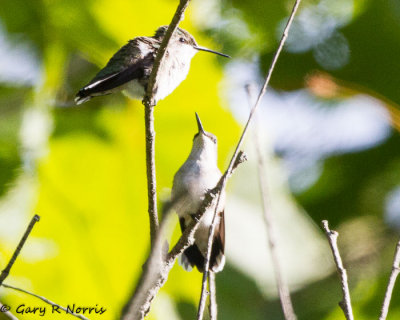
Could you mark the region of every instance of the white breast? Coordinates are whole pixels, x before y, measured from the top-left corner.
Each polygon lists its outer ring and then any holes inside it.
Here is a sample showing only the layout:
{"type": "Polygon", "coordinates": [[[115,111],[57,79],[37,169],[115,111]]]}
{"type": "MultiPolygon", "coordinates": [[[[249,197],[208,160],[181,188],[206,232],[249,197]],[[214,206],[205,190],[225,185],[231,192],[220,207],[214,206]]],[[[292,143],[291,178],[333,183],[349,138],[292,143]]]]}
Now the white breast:
{"type": "Polygon", "coordinates": [[[157,91],[155,96],[155,100],[158,101],[163,99],[173,92],[182,81],[186,79],[190,68],[190,64],[191,60],[197,51],[190,46],[179,47],[178,50],[170,50],[167,58],[163,60],[163,64],[161,67],[162,72],[159,73],[158,82],[158,86],[157,91]]]}

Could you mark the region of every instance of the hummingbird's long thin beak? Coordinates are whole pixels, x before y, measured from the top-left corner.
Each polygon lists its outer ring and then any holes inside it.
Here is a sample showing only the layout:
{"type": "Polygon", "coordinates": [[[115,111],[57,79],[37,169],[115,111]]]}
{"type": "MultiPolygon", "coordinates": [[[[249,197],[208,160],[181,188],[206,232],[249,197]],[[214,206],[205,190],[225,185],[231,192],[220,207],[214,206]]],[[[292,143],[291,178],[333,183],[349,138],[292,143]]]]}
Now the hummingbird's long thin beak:
{"type": "Polygon", "coordinates": [[[200,132],[204,134],[205,134],[205,131],[203,127],[200,119],[197,113],[198,112],[195,112],[197,123],[199,131],[200,132]]]}
{"type": "Polygon", "coordinates": [[[203,47],[199,46],[194,46],[194,48],[200,51],[203,51],[213,53],[227,58],[231,58],[230,56],[213,50],[203,47]]]}

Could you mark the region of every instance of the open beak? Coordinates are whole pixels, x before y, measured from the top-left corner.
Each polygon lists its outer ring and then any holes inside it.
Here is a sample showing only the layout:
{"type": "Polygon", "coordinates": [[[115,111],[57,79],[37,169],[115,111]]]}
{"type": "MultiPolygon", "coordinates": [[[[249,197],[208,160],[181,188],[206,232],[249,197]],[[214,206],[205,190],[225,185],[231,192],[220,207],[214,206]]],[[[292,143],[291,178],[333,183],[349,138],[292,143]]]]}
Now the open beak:
{"type": "Polygon", "coordinates": [[[195,113],[198,127],[199,131],[199,133],[202,132],[200,133],[205,134],[205,132],[202,125],[201,121],[197,113],[197,112],[195,113]]]}
{"type": "Polygon", "coordinates": [[[200,51],[203,51],[213,53],[227,58],[231,58],[230,56],[213,50],[203,47],[199,46],[194,46],[194,48],[200,51]]]}

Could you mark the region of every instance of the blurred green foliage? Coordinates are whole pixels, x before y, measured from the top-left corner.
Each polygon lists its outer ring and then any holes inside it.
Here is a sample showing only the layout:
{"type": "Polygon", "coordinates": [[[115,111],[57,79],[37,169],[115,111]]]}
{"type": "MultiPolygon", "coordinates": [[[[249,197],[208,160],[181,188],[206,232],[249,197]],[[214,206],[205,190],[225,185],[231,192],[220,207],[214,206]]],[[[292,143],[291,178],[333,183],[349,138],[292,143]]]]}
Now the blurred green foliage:
{"type": "MultiPolygon", "coordinates": [[[[32,85],[3,82],[0,88],[0,265],[5,265],[34,211],[42,217],[16,264],[8,281],[65,305],[73,303],[107,308],[106,316],[90,316],[89,319],[111,319],[117,317],[142,269],[149,243],[146,191],[143,109],[140,101],[129,101],[120,94],[95,99],[79,107],[72,106],[73,96],[127,40],[140,35],[152,35],[157,27],[169,23],[177,5],[177,1],[77,0],[4,0],[0,6],[0,24],[8,38],[29,43],[41,69],[41,77],[32,85]]],[[[385,223],[383,216],[386,196],[400,184],[399,167],[399,135],[394,129],[389,139],[371,149],[332,156],[324,161],[322,175],[310,188],[295,195],[296,199],[316,223],[327,218],[341,233],[342,252],[349,269],[356,319],[376,319],[386,284],[396,240],[396,232],[385,223]]],[[[272,79],[274,89],[286,91],[307,87],[306,78],[316,70],[328,72],[347,89],[347,95],[337,94],[329,98],[321,97],[327,108],[351,95],[370,94],[396,110],[399,97],[398,85],[400,44],[399,24],[400,6],[394,1],[338,1],[304,1],[301,13],[322,14],[310,28],[323,34],[325,21],[335,21],[335,27],[315,42],[307,39],[296,46],[293,38],[282,55],[272,79]],[[343,44],[348,50],[335,55],[343,44]]],[[[219,84],[223,77],[223,59],[207,54],[200,54],[194,58],[189,76],[175,92],[157,106],[155,111],[157,182],[161,200],[168,197],[173,175],[187,156],[196,127],[194,112],[200,113],[205,129],[219,136],[219,167],[224,169],[239,134],[238,126],[227,109],[227,102],[220,97],[219,84]]],[[[290,11],[292,1],[224,0],[221,4],[222,27],[199,30],[190,6],[182,26],[191,32],[200,44],[223,51],[238,58],[253,59],[257,55],[260,74],[265,73],[277,43],[284,19],[290,11]],[[241,22],[247,31],[235,32],[241,22]]],[[[275,297],[266,297],[254,279],[229,264],[217,278],[220,319],[282,319],[279,302],[275,297]]],[[[167,283],[155,301],[149,319],[174,319],[164,312],[170,304],[182,319],[194,319],[200,292],[200,275],[195,271],[188,273],[178,266],[172,270],[167,283]]],[[[340,297],[339,283],[334,273],[297,288],[292,298],[300,319],[332,320],[343,318],[337,305],[340,297]]],[[[43,306],[40,302],[18,293],[1,289],[0,302],[15,306],[21,304],[43,306]]],[[[400,315],[400,289],[396,286],[388,319],[398,319],[400,315]]],[[[303,37],[306,32],[298,26],[290,37],[303,37]]],[[[179,237],[179,231],[174,229],[172,243],[179,237]]],[[[33,315],[21,315],[19,319],[32,319],[33,315]]],[[[44,319],[55,319],[48,311],[44,319]]]]}

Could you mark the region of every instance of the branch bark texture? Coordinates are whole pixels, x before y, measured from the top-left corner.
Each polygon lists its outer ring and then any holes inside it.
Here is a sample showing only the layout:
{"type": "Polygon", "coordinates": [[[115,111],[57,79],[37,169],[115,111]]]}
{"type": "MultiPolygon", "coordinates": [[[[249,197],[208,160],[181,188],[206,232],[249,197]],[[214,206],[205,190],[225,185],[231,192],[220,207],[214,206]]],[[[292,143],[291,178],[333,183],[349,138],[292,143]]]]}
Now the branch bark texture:
{"type": "Polygon", "coordinates": [[[329,229],[328,221],[324,220],[322,222],[322,226],[328,239],[337,269],[339,276],[341,280],[341,286],[343,295],[343,299],[339,303],[339,305],[342,309],[347,320],[354,320],[351,303],[350,293],[349,289],[348,282],[347,272],[343,265],[342,261],[337,244],[338,232],[329,229]]]}
{"type": "Polygon", "coordinates": [[[210,320],[217,320],[217,310],[216,289],[216,283],[215,274],[214,272],[210,272],[209,279],[210,303],[209,306],[210,320]]]}
{"type": "Polygon", "coordinates": [[[397,244],[394,258],[393,262],[392,269],[385,295],[380,315],[379,320],[385,320],[387,316],[394,286],[398,275],[400,271],[400,239],[397,244]]]}
{"type": "Polygon", "coordinates": [[[147,178],[148,200],[148,207],[150,230],[151,246],[155,246],[154,245],[155,238],[158,230],[159,225],[157,205],[156,175],[155,158],[155,141],[154,118],[154,106],[150,105],[145,105],[145,123],[146,145],[146,162],[147,178]]]}

